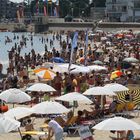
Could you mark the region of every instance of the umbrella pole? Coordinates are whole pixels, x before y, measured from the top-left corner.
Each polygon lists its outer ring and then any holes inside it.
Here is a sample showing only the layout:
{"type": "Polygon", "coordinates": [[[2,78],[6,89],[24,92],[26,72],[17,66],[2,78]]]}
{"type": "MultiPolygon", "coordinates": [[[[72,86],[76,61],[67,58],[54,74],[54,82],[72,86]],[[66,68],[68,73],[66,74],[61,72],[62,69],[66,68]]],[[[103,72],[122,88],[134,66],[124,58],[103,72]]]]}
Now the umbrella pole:
{"type": "Polygon", "coordinates": [[[21,139],[22,140],[22,134],[20,130],[20,128],[18,128],[18,131],[20,135],[21,139]]]}
{"type": "Polygon", "coordinates": [[[73,115],[74,113],[74,100],[73,102],[73,115]]]}
{"type": "Polygon", "coordinates": [[[13,104],[13,109],[14,107],[14,102],[13,104]]]}
{"type": "Polygon", "coordinates": [[[101,109],[103,109],[103,95],[101,95],[101,109]]]}
{"type": "Polygon", "coordinates": [[[119,138],[119,134],[117,130],[117,140],[119,138]]]}
{"type": "MultiPolygon", "coordinates": [[[[19,127],[18,126],[18,131],[20,135],[21,139],[22,140],[22,134],[19,127]]],[[[14,115],[15,120],[17,120],[15,116],[14,115]]],[[[14,105],[14,104],[13,103],[13,105],[14,105]]]]}

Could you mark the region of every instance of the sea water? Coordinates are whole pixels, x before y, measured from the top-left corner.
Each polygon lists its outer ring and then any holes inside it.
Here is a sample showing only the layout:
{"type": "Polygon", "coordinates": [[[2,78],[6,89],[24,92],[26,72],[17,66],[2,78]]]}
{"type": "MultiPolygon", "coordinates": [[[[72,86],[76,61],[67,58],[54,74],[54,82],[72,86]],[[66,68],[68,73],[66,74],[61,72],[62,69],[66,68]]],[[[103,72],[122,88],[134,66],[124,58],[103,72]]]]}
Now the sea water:
{"type": "MultiPolygon", "coordinates": [[[[22,37],[24,34],[24,37],[28,38],[26,47],[23,47],[23,49],[21,49],[21,54],[23,57],[26,52],[28,54],[33,48],[37,54],[38,53],[43,54],[45,51],[45,44],[46,44],[49,51],[54,47],[55,49],[59,51],[60,51],[60,41],[59,41],[55,39],[53,46],[53,47],[51,47],[50,46],[50,39],[54,40],[53,39],[53,34],[34,34],[33,37],[33,47],[31,44],[31,39],[30,41],[31,35],[32,34],[27,32],[25,33],[20,33],[4,32],[0,32],[0,63],[3,64],[3,73],[6,73],[6,70],[8,66],[8,50],[9,52],[14,45],[15,47],[15,43],[17,43],[17,47],[19,43],[20,44],[21,39],[22,41],[22,37]],[[12,39],[12,42],[8,43],[5,44],[5,40],[7,37],[8,36],[11,41],[12,39]],[[49,38],[48,39],[49,41],[48,42],[46,41],[42,43],[42,36],[45,39],[49,38]],[[15,39],[14,41],[14,36],[19,36],[19,39],[15,39]]],[[[66,37],[64,34],[61,39],[66,41],[66,37]]]]}

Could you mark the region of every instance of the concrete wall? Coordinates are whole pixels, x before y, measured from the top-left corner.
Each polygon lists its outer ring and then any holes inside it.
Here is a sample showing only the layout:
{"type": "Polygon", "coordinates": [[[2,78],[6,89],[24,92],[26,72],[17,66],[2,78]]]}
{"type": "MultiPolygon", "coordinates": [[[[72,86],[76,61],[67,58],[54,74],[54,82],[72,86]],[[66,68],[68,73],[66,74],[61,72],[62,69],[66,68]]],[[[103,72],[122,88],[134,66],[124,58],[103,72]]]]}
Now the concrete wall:
{"type": "MultiPolygon", "coordinates": [[[[61,22],[63,23],[52,23],[41,25],[43,24],[31,24],[27,26],[27,30],[30,32],[36,32],[36,33],[40,32],[44,32],[48,30],[48,29],[51,30],[77,30],[75,29],[79,30],[92,29],[94,28],[94,23],[90,22],[91,23],[87,22],[82,23],[70,22],[63,22],[65,23],[61,22]]],[[[121,22],[103,22],[98,25],[101,28],[140,28],[140,23],[133,23],[127,22],[129,23],[125,22],[123,23],[121,22]]],[[[6,29],[10,31],[13,31],[15,27],[17,27],[20,25],[16,23],[2,23],[4,24],[0,24],[0,29],[6,29]]],[[[19,26],[23,26],[22,24],[19,26]]]]}
{"type": "Polygon", "coordinates": [[[14,29],[15,26],[16,28],[17,24],[13,23],[0,23],[0,29],[6,29],[10,31],[13,31],[14,29]]]}
{"type": "Polygon", "coordinates": [[[98,25],[100,26],[98,27],[103,28],[140,28],[140,23],[126,22],[122,23],[124,22],[104,22],[98,25]]]}
{"type": "Polygon", "coordinates": [[[81,22],[83,23],[79,22],[64,22],[60,23],[49,23],[49,27],[74,27],[72,28],[81,27],[81,28],[83,27],[86,28],[84,27],[88,28],[92,28],[94,24],[95,23],[89,22],[81,22]]]}

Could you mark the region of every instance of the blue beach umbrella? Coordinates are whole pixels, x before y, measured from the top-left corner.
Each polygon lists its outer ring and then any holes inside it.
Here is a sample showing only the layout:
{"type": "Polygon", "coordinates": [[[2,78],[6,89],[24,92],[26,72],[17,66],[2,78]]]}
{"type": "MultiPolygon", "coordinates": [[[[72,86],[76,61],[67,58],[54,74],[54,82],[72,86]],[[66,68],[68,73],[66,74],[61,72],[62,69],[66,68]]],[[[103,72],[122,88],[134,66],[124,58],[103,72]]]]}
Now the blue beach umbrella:
{"type": "Polygon", "coordinates": [[[53,62],[58,63],[64,63],[65,62],[63,58],[59,57],[54,57],[50,60],[53,62]]]}

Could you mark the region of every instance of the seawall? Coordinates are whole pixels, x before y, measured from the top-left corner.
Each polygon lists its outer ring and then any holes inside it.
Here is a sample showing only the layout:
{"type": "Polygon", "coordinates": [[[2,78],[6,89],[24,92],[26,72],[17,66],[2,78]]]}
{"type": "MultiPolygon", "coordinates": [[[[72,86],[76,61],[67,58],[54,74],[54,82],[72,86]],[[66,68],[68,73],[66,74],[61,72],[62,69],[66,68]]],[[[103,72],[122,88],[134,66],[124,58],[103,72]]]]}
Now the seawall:
{"type": "MultiPolygon", "coordinates": [[[[25,26],[24,24],[14,23],[0,23],[0,29],[1,31],[7,29],[9,31],[14,31],[16,27],[17,28],[22,28],[22,27],[26,29],[26,30],[30,32],[34,32],[38,33],[40,32],[44,32],[48,30],[73,30],[80,29],[78,30],[93,29],[95,27],[95,23],[93,22],[81,22],[83,23],[77,22],[62,22],[58,23],[60,22],[54,23],[56,22],[49,22],[51,23],[41,24],[32,24],[25,26]]],[[[140,23],[133,23],[127,22],[129,23],[123,22],[125,23],[119,22],[103,22],[98,25],[99,28],[140,28],[140,23]]]]}

